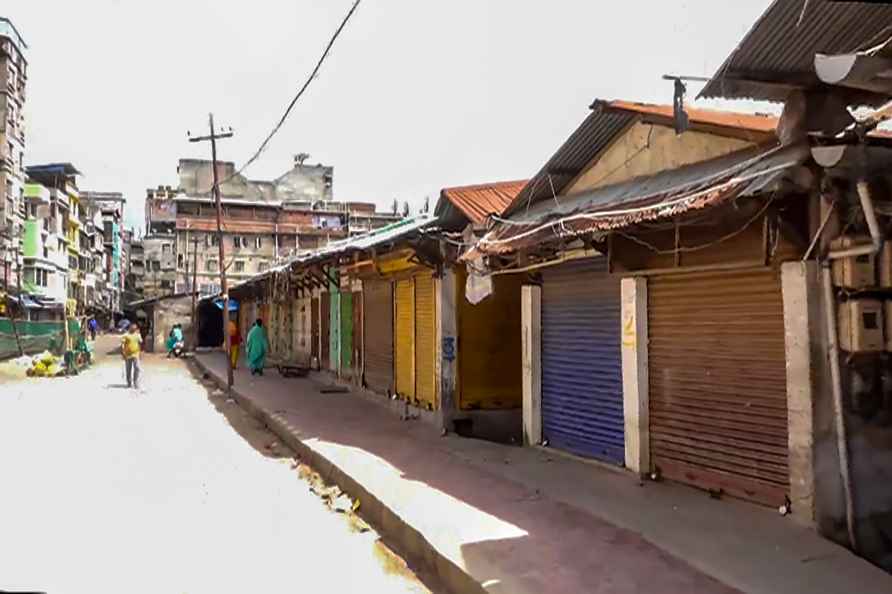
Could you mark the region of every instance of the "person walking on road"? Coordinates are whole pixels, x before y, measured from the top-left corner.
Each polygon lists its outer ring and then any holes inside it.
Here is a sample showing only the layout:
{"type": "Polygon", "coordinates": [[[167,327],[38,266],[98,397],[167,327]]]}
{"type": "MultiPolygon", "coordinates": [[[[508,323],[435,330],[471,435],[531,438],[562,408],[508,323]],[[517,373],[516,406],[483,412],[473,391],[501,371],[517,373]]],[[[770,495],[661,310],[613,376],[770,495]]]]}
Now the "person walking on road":
{"type": "Polygon", "coordinates": [[[89,330],[91,335],[91,340],[95,342],[98,330],[98,323],[95,317],[91,317],[88,323],[89,330]]]}
{"type": "Polygon", "coordinates": [[[233,370],[237,369],[237,365],[239,356],[239,350],[242,340],[238,325],[235,321],[230,320],[229,325],[230,354],[230,363],[233,370]]]}
{"type": "Polygon", "coordinates": [[[249,332],[247,338],[247,355],[250,369],[252,375],[263,375],[263,370],[268,347],[267,338],[263,327],[263,323],[261,319],[257,319],[254,325],[249,332]]]}
{"type": "Polygon", "coordinates": [[[125,365],[125,372],[127,385],[128,389],[132,387],[138,389],[141,369],[140,368],[140,356],[143,339],[139,331],[138,325],[134,323],[130,325],[127,333],[123,335],[121,345],[121,350],[125,365]]]}

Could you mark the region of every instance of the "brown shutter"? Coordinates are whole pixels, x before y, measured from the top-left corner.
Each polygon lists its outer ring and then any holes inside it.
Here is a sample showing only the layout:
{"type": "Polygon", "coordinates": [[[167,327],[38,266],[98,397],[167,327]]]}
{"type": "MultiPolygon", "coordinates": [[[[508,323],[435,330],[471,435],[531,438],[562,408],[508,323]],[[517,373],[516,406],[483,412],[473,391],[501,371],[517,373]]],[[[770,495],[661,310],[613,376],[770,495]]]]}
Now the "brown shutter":
{"type": "Polygon", "coordinates": [[[662,276],[651,278],[648,285],[650,442],[652,463],[667,478],[764,504],[781,505],[788,490],[788,451],[784,327],[780,281],[776,270],[758,270],[662,276]]]}
{"type": "Polygon", "coordinates": [[[388,281],[369,281],[363,283],[365,359],[365,383],[371,390],[385,394],[392,393],[394,389],[393,316],[393,284],[388,281]]]}

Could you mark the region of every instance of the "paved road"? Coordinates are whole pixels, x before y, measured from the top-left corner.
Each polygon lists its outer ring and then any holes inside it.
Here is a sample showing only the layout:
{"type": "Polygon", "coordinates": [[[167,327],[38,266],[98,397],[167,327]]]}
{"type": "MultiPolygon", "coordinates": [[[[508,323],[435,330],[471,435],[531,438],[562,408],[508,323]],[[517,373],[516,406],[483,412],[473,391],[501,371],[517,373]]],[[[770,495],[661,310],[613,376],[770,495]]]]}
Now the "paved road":
{"type": "MultiPolygon", "coordinates": [[[[402,593],[427,591],[396,557],[377,542],[374,533],[357,533],[346,516],[329,511],[292,466],[293,453],[275,442],[274,437],[239,409],[195,380],[183,362],[147,357],[142,393],[123,388],[120,360],[111,356],[78,378],[7,381],[0,384],[0,590],[37,590],[53,593],[145,592],[181,594],[239,592],[402,593]]],[[[108,338],[100,340],[99,351],[111,349],[108,338]]]]}

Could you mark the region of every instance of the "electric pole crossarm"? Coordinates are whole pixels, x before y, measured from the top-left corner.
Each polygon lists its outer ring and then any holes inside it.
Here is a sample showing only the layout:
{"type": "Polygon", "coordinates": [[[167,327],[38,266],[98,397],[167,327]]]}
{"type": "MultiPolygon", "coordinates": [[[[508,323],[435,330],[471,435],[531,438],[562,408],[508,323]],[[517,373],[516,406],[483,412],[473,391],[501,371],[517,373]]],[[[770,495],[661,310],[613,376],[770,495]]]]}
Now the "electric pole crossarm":
{"type": "Polygon", "coordinates": [[[189,140],[191,142],[205,142],[207,141],[224,139],[233,137],[235,133],[231,132],[225,132],[225,133],[196,137],[190,137],[189,140]]]}

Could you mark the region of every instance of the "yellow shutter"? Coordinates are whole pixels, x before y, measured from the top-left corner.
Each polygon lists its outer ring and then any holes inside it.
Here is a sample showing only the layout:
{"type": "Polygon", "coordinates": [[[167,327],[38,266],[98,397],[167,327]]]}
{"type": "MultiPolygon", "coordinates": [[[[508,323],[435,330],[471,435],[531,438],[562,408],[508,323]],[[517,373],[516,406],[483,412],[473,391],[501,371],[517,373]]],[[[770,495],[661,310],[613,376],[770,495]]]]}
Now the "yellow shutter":
{"type": "Polygon", "coordinates": [[[459,342],[460,346],[459,362],[460,408],[464,410],[486,409],[491,410],[520,408],[522,404],[522,345],[521,296],[523,275],[504,275],[494,277],[494,293],[477,305],[470,305],[465,296],[466,275],[462,266],[456,276],[458,287],[459,342]]]}
{"type": "Polygon", "coordinates": [[[411,400],[415,398],[415,349],[414,284],[412,279],[397,281],[395,291],[395,346],[396,390],[399,395],[411,400]]]}
{"type": "Polygon", "coordinates": [[[416,398],[423,405],[432,410],[436,409],[436,338],[436,327],[434,279],[429,271],[415,276],[415,309],[416,359],[416,398]]]}

